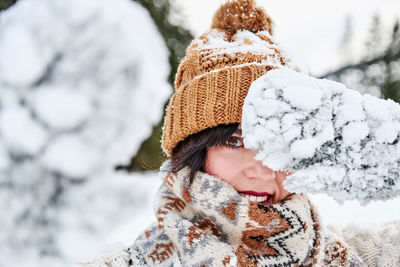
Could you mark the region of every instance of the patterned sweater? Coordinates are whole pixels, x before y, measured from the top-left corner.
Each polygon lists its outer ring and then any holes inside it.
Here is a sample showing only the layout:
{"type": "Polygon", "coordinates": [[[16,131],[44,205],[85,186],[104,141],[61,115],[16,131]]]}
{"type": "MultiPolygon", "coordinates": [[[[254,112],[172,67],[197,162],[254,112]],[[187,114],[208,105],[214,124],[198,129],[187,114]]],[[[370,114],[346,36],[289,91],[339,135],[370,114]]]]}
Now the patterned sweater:
{"type": "Polygon", "coordinates": [[[82,267],[163,266],[330,266],[346,266],[350,267],[365,266],[400,266],[400,221],[385,224],[371,231],[353,231],[331,227],[325,229],[321,226],[318,213],[305,195],[293,195],[280,203],[271,205],[261,205],[241,197],[231,186],[217,178],[205,173],[197,174],[191,186],[187,182],[188,170],[184,169],[176,174],[165,172],[164,181],[157,195],[156,210],[157,223],[152,225],[128,248],[121,245],[115,245],[95,259],[77,264],[82,267]]]}

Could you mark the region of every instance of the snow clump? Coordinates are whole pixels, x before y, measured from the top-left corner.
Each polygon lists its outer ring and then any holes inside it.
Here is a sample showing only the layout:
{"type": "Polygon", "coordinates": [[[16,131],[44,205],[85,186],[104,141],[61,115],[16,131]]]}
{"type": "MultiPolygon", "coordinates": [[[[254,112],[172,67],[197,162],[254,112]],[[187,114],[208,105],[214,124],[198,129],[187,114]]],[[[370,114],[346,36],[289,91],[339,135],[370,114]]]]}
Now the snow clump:
{"type": "Polygon", "coordinates": [[[357,199],[364,203],[379,199],[384,200],[400,195],[400,146],[399,142],[400,122],[400,105],[391,100],[382,100],[347,88],[341,83],[312,77],[289,69],[276,69],[268,72],[253,83],[245,100],[243,108],[242,125],[245,147],[258,151],[256,158],[274,170],[286,170],[294,173],[285,180],[285,187],[292,192],[320,193],[325,192],[340,202],[350,199],[357,199]]]}

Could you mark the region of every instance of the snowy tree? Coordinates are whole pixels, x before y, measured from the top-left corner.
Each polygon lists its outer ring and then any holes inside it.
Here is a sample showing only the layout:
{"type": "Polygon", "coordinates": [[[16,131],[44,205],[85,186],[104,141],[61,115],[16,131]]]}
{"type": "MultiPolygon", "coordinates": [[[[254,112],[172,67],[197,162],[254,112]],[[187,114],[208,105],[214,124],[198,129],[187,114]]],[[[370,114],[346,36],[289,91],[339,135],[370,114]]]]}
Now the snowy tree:
{"type": "Polygon", "coordinates": [[[350,87],[360,91],[376,95],[383,98],[390,98],[400,103],[400,65],[399,61],[400,57],[400,22],[396,21],[389,32],[386,31],[382,23],[379,15],[374,15],[371,25],[369,33],[366,39],[363,57],[352,62],[348,62],[339,68],[323,75],[320,77],[336,80],[346,84],[350,87]]]}
{"type": "MultiPolygon", "coordinates": [[[[169,0],[132,0],[141,4],[148,10],[165,41],[170,53],[169,59],[171,68],[169,79],[170,84],[173,85],[178,66],[180,61],[185,55],[186,48],[194,37],[192,35],[188,30],[183,27],[184,23],[181,18],[180,10],[173,6],[173,1],[169,0]],[[174,23],[170,22],[174,19],[174,23]]],[[[154,127],[152,135],[144,142],[138,152],[132,160],[130,166],[123,166],[119,167],[130,171],[145,170],[157,170],[166,159],[166,157],[163,153],[160,144],[160,138],[162,130],[163,120],[160,120],[159,124],[154,127]]]]}
{"type": "Polygon", "coordinates": [[[35,262],[37,258],[51,257],[66,258],[67,254],[63,238],[84,235],[101,235],[117,221],[123,220],[138,200],[139,193],[132,193],[132,183],[114,173],[116,164],[126,164],[161,117],[163,106],[170,93],[168,53],[163,41],[147,11],[136,3],[126,0],[113,1],[112,6],[105,0],[21,0],[0,15],[0,103],[0,190],[1,208],[4,212],[0,219],[0,244],[2,251],[0,266],[10,266],[10,262],[35,262]]]}
{"type": "Polygon", "coordinates": [[[7,8],[16,2],[18,0],[4,0],[0,1],[0,11],[7,8]]]}

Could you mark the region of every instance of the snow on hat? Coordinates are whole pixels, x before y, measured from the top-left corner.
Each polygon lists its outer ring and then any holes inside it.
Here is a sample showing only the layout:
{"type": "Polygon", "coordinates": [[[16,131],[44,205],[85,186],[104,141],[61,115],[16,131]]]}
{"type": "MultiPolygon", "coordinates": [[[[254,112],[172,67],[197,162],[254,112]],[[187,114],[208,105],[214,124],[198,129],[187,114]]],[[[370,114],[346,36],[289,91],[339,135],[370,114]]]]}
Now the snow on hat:
{"type": "Polygon", "coordinates": [[[208,128],[214,127],[220,124],[240,123],[242,115],[242,106],[251,83],[271,69],[290,67],[298,70],[297,66],[291,66],[290,60],[273,40],[272,36],[273,30],[273,24],[271,19],[262,8],[256,7],[253,0],[237,0],[229,1],[221,6],[214,16],[211,29],[199,37],[192,41],[186,52],[186,55],[180,63],[175,80],[175,92],[172,96],[166,111],[162,137],[162,149],[169,156],[176,145],[187,137],[208,128]]]}

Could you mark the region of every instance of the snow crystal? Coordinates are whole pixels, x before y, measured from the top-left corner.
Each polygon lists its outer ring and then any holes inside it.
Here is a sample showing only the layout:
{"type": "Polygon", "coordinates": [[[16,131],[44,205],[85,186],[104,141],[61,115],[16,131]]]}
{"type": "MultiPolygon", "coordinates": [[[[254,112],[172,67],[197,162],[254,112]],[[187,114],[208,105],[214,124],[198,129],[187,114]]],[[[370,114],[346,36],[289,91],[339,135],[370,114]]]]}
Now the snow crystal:
{"type": "Polygon", "coordinates": [[[93,236],[101,237],[112,231],[113,227],[132,216],[131,211],[145,196],[140,192],[132,192],[135,188],[132,182],[123,183],[120,178],[116,180],[115,165],[125,164],[135,155],[143,141],[150,135],[152,128],[161,118],[164,104],[171,92],[168,77],[170,69],[167,48],[148,12],[137,3],[127,0],[115,0],[111,6],[107,0],[22,0],[0,14],[0,208],[7,211],[7,216],[0,216],[0,246],[2,250],[1,266],[35,265],[40,259],[38,266],[52,266],[43,263],[48,257],[65,263],[77,249],[65,244],[69,237],[75,240],[75,244],[85,244],[79,249],[82,253],[99,240],[94,241],[93,236]]]}
{"type": "Polygon", "coordinates": [[[342,84],[322,79],[317,79],[286,68],[270,71],[252,84],[243,106],[242,125],[245,146],[258,152],[256,159],[260,160],[267,166],[276,170],[287,170],[293,172],[284,183],[288,191],[312,193],[325,192],[340,202],[350,199],[357,199],[363,202],[380,199],[385,200],[400,195],[399,165],[400,161],[400,147],[398,143],[400,127],[400,105],[390,100],[383,100],[348,89],[342,84]]]}

